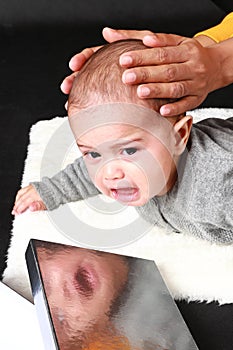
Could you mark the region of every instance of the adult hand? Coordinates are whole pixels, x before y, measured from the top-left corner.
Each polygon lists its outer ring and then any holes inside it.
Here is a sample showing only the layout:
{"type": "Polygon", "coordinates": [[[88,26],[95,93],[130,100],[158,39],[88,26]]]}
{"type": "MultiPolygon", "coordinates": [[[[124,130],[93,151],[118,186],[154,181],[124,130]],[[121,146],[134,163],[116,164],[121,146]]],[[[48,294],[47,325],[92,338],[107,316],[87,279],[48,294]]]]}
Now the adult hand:
{"type": "MultiPolygon", "coordinates": [[[[217,51],[213,49],[214,45],[207,47],[202,46],[198,40],[171,34],[155,34],[151,35],[146,35],[143,39],[144,44],[151,48],[125,53],[120,57],[120,64],[126,68],[122,77],[123,82],[127,84],[140,84],[137,89],[137,93],[140,98],[174,98],[180,100],[161,106],[160,113],[165,116],[171,116],[178,115],[188,110],[195,108],[203,102],[209,92],[217,88],[216,83],[216,76],[221,75],[221,67],[220,62],[217,58],[217,51]]],[[[207,42],[215,43],[211,39],[207,42]]]]}
{"type": "MultiPolygon", "coordinates": [[[[124,53],[120,58],[120,64],[126,68],[122,78],[123,82],[127,84],[138,84],[137,93],[140,98],[175,98],[180,100],[161,106],[160,113],[165,116],[174,116],[196,107],[204,100],[210,91],[214,90],[215,86],[214,81],[216,74],[220,73],[220,66],[219,61],[215,59],[214,51],[209,47],[205,47],[198,42],[198,39],[193,39],[171,34],[155,34],[150,31],[124,30],[116,30],[108,28],[103,28],[103,35],[106,41],[111,42],[122,39],[133,38],[141,39],[148,48],[148,49],[124,53]]],[[[62,83],[61,88],[64,93],[69,93],[74,78],[79,70],[86,61],[99,47],[92,47],[84,50],[73,57],[70,62],[70,68],[76,72],[67,77],[62,83]]],[[[203,40],[204,45],[215,43],[211,39],[203,40]]]]}
{"type": "MultiPolygon", "coordinates": [[[[86,48],[79,53],[73,56],[70,61],[69,64],[70,69],[75,72],[65,78],[60,86],[63,93],[69,94],[74,80],[78,72],[89,58],[102,46],[95,46],[97,47],[86,48]]],[[[150,31],[124,30],[117,30],[105,27],[102,33],[105,40],[110,43],[119,40],[124,39],[128,39],[133,38],[142,40],[145,35],[154,34],[150,31]]]]}
{"type": "Polygon", "coordinates": [[[86,48],[79,53],[73,56],[70,61],[69,64],[70,69],[75,72],[65,78],[62,83],[60,87],[63,93],[68,94],[69,94],[72,87],[73,82],[78,72],[88,59],[92,56],[94,52],[98,50],[101,46],[98,46],[90,48],[86,48]]]}

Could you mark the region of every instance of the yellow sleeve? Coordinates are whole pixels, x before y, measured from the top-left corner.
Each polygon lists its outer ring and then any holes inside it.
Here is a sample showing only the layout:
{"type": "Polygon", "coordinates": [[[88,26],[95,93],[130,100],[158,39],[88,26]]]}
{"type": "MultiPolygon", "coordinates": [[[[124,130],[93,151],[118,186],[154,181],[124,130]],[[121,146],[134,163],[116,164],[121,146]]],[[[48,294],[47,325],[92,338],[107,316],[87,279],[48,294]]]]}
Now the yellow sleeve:
{"type": "Polygon", "coordinates": [[[209,37],[215,41],[217,43],[233,37],[233,12],[232,12],[226,16],[221,23],[209,29],[203,31],[196,34],[195,37],[200,35],[204,35],[209,37]]]}

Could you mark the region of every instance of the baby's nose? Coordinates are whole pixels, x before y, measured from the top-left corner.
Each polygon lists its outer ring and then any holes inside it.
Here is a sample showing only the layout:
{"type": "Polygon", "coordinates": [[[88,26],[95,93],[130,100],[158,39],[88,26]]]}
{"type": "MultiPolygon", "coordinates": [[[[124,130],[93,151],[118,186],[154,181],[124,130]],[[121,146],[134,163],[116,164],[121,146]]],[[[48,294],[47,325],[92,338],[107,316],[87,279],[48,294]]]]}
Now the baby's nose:
{"type": "Polygon", "coordinates": [[[107,180],[112,180],[123,179],[124,177],[124,171],[122,167],[120,166],[119,162],[115,161],[111,161],[106,164],[105,165],[103,170],[104,174],[104,179],[107,180]]]}

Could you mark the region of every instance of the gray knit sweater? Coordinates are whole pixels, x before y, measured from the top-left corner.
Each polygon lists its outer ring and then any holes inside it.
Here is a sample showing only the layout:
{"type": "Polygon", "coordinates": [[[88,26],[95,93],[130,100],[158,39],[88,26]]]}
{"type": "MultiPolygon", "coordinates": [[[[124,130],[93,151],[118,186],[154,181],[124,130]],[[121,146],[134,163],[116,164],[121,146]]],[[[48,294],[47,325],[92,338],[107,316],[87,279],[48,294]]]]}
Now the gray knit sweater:
{"type": "MultiPolygon", "coordinates": [[[[151,223],[175,232],[186,232],[192,235],[214,242],[233,243],[233,117],[226,120],[211,117],[193,125],[186,152],[181,156],[179,163],[178,179],[171,191],[162,196],[153,197],[146,205],[136,208],[142,217],[151,223]]],[[[39,182],[32,183],[40,195],[48,210],[54,209],[60,205],[68,202],[81,200],[100,193],[89,178],[83,159],[79,158],[74,163],[69,165],[62,171],[51,178],[45,177],[39,182]]]]}

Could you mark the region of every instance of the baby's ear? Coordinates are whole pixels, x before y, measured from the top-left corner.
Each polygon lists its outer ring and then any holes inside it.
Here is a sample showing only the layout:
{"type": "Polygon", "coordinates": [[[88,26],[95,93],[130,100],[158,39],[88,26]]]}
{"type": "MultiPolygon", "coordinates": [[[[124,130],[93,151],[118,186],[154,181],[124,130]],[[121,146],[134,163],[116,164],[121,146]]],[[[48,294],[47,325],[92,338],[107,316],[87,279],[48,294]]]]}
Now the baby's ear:
{"type": "Polygon", "coordinates": [[[189,138],[193,120],[192,116],[189,116],[187,115],[178,120],[173,126],[174,131],[175,135],[176,143],[175,147],[176,151],[175,150],[176,155],[181,155],[185,149],[187,143],[189,138]]]}

